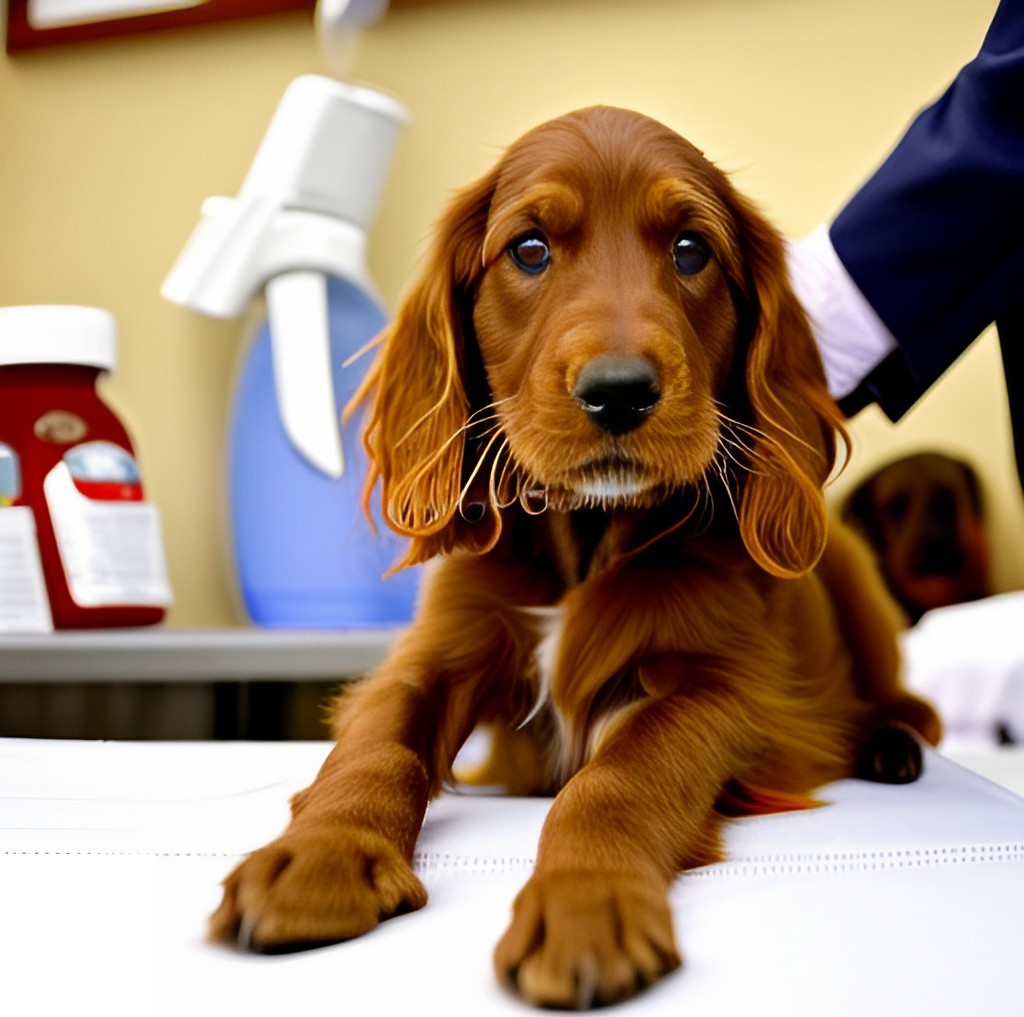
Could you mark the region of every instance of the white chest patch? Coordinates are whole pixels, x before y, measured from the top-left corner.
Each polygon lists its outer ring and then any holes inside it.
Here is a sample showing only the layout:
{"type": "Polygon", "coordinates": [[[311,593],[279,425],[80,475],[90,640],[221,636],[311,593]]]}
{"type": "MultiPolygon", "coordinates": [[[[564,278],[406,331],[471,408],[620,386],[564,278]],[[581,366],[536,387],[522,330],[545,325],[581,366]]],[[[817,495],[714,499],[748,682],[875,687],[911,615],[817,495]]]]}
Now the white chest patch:
{"type": "Polygon", "coordinates": [[[577,491],[580,496],[595,502],[614,502],[637,496],[646,490],[651,485],[641,477],[632,473],[611,473],[604,476],[587,479],[577,484],[577,491]]]}
{"type": "Polygon", "coordinates": [[[565,621],[565,609],[559,606],[528,609],[529,614],[536,619],[539,636],[534,652],[534,665],[538,679],[537,699],[532,709],[522,723],[524,727],[537,717],[550,703],[552,683],[558,657],[565,621]]]}
{"type": "Polygon", "coordinates": [[[540,638],[534,652],[535,664],[539,678],[537,700],[527,719],[526,723],[548,707],[555,720],[553,730],[558,743],[551,746],[551,758],[564,780],[568,775],[569,761],[569,740],[567,727],[561,714],[554,706],[552,699],[552,689],[561,648],[561,643],[565,627],[565,608],[556,606],[544,611],[540,638]]]}

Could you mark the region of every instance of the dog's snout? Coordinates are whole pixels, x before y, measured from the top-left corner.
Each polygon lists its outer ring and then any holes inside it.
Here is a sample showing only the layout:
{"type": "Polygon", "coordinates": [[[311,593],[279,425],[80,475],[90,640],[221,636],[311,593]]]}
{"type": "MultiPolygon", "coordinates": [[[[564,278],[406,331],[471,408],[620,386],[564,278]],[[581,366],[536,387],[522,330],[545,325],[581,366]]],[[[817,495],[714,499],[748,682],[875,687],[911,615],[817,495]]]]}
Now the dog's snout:
{"type": "Polygon", "coordinates": [[[660,394],[657,373],[651,362],[641,357],[621,356],[601,356],[589,361],[582,369],[577,377],[572,393],[584,412],[605,431],[613,435],[624,434],[638,427],[656,406],[660,394]]]}

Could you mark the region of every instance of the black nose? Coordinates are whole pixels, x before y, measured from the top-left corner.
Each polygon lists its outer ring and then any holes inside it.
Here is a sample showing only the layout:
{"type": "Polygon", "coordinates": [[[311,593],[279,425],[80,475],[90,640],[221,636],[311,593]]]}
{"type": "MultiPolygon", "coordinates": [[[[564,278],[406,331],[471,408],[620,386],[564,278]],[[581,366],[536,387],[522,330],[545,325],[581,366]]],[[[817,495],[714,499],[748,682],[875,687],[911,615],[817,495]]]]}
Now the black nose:
{"type": "Polygon", "coordinates": [[[572,393],[585,413],[604,430],[614,436],[624,434],[638,427],[654,408],[659,398],[658,378],[654,366],[646,359],[629,356],[599,356],[588,362],[579,373],[572,393]]]}

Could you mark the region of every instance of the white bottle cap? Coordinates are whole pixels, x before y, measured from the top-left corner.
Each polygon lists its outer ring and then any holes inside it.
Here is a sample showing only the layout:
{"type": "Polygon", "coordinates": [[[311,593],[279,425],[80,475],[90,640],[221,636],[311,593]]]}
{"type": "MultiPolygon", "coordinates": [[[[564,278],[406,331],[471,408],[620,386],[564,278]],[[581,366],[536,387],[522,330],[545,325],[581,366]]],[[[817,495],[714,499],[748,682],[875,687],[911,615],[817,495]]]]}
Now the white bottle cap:
{"type": "Polygon", "coordinates": [[[0,366],[23,364],[65,364],[91,366],[112,372],[116,364],[116,323],[112,313],[98,308],[70,305],[29,305],[0,308],[0,366]]]}
{"type": "Polygon", "coordinates": [[[257,195],[271,197],[280,208],[315,212],[346,220],[367,231],[372,224],[401,127],[408,117],[400,102],[378,91],[315,75],[302,75],[291,82],[281,100],[240,191],[241,200],[257,195]]]}

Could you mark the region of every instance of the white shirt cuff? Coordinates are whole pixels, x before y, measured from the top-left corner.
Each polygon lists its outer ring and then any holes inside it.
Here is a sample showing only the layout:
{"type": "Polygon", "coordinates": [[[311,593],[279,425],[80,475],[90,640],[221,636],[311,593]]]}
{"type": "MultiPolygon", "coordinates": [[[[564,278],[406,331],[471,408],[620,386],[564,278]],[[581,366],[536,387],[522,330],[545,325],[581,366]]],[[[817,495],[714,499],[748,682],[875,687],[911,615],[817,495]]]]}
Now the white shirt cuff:
{"type": "Polygon", "coordinates": [[[829,391],[836,400],[849,394],[897,345],[894,338],[850,277],[831,244],[827,225],[821,225],[807,236],[797,241],[787,241],[787,259],[792,285],[809,318],[823,360],[829,391]]]}

